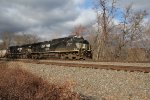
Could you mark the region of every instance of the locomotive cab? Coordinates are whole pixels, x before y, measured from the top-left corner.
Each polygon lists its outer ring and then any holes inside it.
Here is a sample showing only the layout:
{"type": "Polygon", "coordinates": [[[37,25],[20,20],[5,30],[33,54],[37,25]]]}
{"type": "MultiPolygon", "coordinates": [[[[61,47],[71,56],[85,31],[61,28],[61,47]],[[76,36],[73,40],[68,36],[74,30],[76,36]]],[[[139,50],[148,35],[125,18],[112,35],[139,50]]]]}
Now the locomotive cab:
{"type": "Polygon", "coordinates": [[[88,41],[86,40],[82,41],[76,43],[76,47],[79,49],[90,50],[90,46],[88,41]]]}
{"type": "Polygon", "coordinates": [[[86,40],[81,36],[73,36],[68,42],[67,46],[70,46],[67,48],[71,47],[70,48],[78,52],[81,56],[85,56],[85,58],[92,58],[91,49],[89,42],[86,40]]]}

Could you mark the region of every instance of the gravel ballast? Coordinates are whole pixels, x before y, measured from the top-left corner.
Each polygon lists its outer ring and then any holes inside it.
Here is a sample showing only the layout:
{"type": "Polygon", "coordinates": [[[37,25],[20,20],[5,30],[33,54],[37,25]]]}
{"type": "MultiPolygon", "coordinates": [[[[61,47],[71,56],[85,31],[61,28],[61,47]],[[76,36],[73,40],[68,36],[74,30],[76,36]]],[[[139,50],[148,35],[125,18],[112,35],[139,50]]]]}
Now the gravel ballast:
{"type": "MultiPolygon", "coordinates": [[[[89,97],[93,98],[93,100],[140,100],[150,100],[150,73],[134,72],[130,72],[111,70],[96,69],[86,68],[68,67],[52,65],[39,64],[25,63],[19,63],[23,68],[33,73],[34,74],[38,75],[38,76],[51,82],[58,82],[62,83],[66,81],[70,81],[75,83],[74,91],[80,93],[89,97]]],[[[12,65],[15,65],[15,62],[13,62],[12,65]]]]}

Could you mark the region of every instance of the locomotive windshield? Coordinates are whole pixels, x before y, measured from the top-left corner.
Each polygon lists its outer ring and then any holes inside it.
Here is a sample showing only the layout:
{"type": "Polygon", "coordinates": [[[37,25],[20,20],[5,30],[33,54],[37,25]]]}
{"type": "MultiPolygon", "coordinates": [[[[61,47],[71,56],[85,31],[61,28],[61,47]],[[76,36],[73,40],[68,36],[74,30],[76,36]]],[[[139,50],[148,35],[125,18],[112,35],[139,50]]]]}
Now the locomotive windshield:
{"type": "Polygon", "coordinates": [[[79,49],[88,49],[89,47],[89,42],[86,40],[82,40],[84,41],[79,41],[76,43],[76,47],[79,49]]]}
{"type": "Polygon", "coordinates": [[[82,43],[76,43],[76,47],[79,49],[83,48],[82,47],[82,43]]]}

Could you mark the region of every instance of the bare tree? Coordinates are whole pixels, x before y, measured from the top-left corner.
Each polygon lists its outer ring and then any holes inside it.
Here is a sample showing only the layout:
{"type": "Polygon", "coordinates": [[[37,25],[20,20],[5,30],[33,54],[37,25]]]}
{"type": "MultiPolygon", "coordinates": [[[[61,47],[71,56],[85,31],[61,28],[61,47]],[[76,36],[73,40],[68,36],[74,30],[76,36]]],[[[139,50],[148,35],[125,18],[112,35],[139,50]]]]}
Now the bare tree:
{"type": "Polygon", "coordinates": [[[116,0],[112,0],[110,3],[108,0],[98,0],[96,7],[95,6],[97,13],[97,30],[98,28],[97,32],[96,41],[97,45],[94,45],[97,47],[97,51],[96,54],[97,54],[96,58],[97,60],[99,59],[103,59],[107,56],[106,53],[107,55],[106,51],[107,53],[108,41],[109,39],[108,38],[114,26],[113,21],[113,20],[115,16],[116,9],[115,4],[116,4],[116,0]],[[111,3],[111,7],[110,5],[111,3]]]}
{"type": "Polygon", "coordinates": [[[24,33],[20,35],[14,35],[13,41],[14,41],[16,45],[29,44],[38,42],[40,39],[37,35],[33,34],[26,34],[24,33]]]}
{"type": "Polygon", "coordinates": [[[148,20],[148,21],[144,23],[144,30],[143,39],[142,44],[143,42],[142,46],[145,47],[146,59],[149,60],[150,60],[150,20],[148,20]]]}
{"type": "Polygon", "coordinates": [[[38,42],[40,39],[37,35],[33,34],[23,34],[24,40],[27,44],[38,42]]]}
{"type": "Polygon", "coordinates": [[[12,38],[10,33],[6,32],[5,32],[3,33],[2,34],[2,41],[3,41],[1,45],[1,49],[8,49],[6,48],[10,45],[11,41],[12,38]]]}
{"type": "MultiPolygon", "coordinates": [[[[92,35],[96,38],[93,41],[94,45],[94,56],[95,60],[118,60],[126,59],[127,57],[129,47],[131,49],[135,47],[139,47],[139,50],[135,49],[133,50],[137,50],[138,52],[144,49],[141,49],[142,40],[144,39],[143,33],[145,32],[143,24],[145,16],[147,15],[147,12],[144,10],[136,10],[136,11],[132,9],[132,4],[128,5],[121,13],[120,11],[120,15],[123,15],[119,18],[121,19],[119,23],[118,21],[118,24],[114,24],[115,15],[117,11],[116,0],[98,0],[96,7],[97,19],[97,30],[96,35],[92,35]]],[[[133,53],[136,54],[138,53],[133,53]]]]}
{"type": "MultiPolygon", "coordinates": [[[[144,37],[143,36],[144,31],[143,26],[144,17],[148,14],[147,13],[144,9],[144,11],[136,11],[132,10],[132,5],[130,5],[126,7],[123,13],[123,16],[122,23],[120,23],[120,27],[121,25],[120,29],[122,30],[121,34],[119,34],[119,44],[116,50],[117,51],[116,56],[116,57],[120,57],[121,56],[121,52],[123,49],[124,48],[128,48],[132,49],[133,48],[139,49],[143,46],[141,44],[144,37]]],[[[136,53],[135,53],[133,54],[138,54],[136,53]]],[[[138,56],[136,55],[135,55],[133,56],[138,56]]]]}
{"type": "Polygon", "coordinates": [[[85,27],[81,25],[78,25],[74,27],[72,34],[75,35],[80,36],[81,35],[85,35],[83,34],[86,28],[85,27]]]}
{"type": "MultiPolygon", "coordinates": [[[[132,4],[131,4],[127,6],[122,13],[123,17],[122,15],[122,22],[117,26],[119,27],[115,27],[121,29],[119,34],[117,34],[115,39],[118,41],[116,41],[117,43],[115,47],[115,50],[114,55],[115,59],[120,58],[123,48],[127,46],[127,44],[129,41],[129,36],[130,38],[129,33],[129,26],[130,22],[129,19],[131,18],[132,12],[132,4]]],[[[116,30],[118,30],[117,28],[116,30]]]]}
{"type": "Polygon", "coordinates": [[[148,36],[150,36],[150,20],[148,20],[146,24],[145,22],[145,34],[148,36]]]}

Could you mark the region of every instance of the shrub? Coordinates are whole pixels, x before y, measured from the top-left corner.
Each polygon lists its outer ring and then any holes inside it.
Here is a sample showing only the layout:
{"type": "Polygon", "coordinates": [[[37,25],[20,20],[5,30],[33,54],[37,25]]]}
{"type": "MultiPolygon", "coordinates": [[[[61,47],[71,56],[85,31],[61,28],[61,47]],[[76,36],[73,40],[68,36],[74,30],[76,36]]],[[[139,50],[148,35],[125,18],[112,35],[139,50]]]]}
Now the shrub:
{"type": "Polygon", "coordinates": [[[71,91],[69,87],[68,89],[69,83],[63,84],[65,85],[51,84],[36,76],[22,69],[18,68],[20,66],[13,68],[14,67],[9,67],[8,64],[5,63],[1,63],[0,66],[0,100],[77,100],[79,99],[79,95],[78,94],[71,91]]]}

